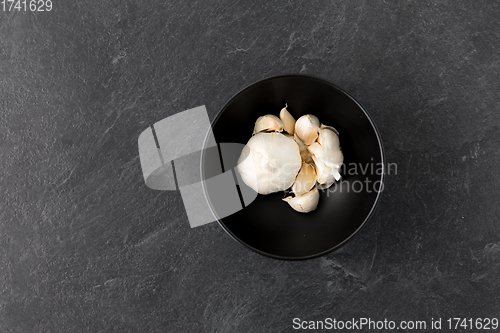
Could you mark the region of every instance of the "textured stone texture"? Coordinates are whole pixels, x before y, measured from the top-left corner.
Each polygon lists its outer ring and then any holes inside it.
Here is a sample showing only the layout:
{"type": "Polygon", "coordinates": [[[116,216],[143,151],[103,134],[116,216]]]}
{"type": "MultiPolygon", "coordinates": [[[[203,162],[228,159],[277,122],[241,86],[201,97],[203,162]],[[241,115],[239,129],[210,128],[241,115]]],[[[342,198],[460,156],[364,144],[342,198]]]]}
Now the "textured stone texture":
{"type": "Polygon", "coordinates": [[[0,13],[0,332],[290,332],[293,318],[308,319],[369,317],[375,320],[408,320],[456,317],[500,317],[500,179],[498,172],[500,160],[500,4],[495,1],[271,1],[251,3],[224,1],[89,1],[55,1],[52,13],[0,13]],[[251,252],[230,238],[216,223],[190,230],[179,192],[155,192],[144,185],[137,150],[137,137],[148,125],[173,114],[205,103],[211,120],[231,96],[248,84],[271,75],[300,72],[326,78],[349,92],[369,110],[382,133],[388,162],[398,164],[397,174],[389,175],[377,213],[361,232],[338,251],[314,260],[299,262],[276,261],[251,252]]]}

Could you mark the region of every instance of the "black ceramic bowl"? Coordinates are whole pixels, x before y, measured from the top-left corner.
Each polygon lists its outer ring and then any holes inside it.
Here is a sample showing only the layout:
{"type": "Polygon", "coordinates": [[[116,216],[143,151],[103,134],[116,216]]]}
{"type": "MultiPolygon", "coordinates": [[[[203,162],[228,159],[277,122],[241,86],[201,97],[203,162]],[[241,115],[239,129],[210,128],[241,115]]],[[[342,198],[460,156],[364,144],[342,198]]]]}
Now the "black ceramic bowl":
{"type": "MultiPolygon", "coordinates": [[[[238,93],[224,106],[212,123],[212,128],[217,143],[230,142],[246,144],[251,136],[256,118],[266,114],[278,115],[287,102],[290,113],[297,119],[304,114],[315,114],[322,123],[335,127],[339,133],[340,142],[344,155],[344,164],[341,181],[327,190],[320,191],[320,200],[316,210],[306,214],[294,211],[286,202],[282,201],[283,192],[266,195],[260,195],[248,206],[236,213],[218,220],[223,229],[234,239],[261,254],[280,259],[306,259],[322,255],[339,247],[359,231],[372,215],[380,197],[384,174],[385,162],[383,147],[379,133],[374,123],[363,107],[344,91],[325,80],[303,75],[283,75],[265,79],[249,86],[238,93]]],[[[202,173],[204,160],[202,156],[202,173]]]]}

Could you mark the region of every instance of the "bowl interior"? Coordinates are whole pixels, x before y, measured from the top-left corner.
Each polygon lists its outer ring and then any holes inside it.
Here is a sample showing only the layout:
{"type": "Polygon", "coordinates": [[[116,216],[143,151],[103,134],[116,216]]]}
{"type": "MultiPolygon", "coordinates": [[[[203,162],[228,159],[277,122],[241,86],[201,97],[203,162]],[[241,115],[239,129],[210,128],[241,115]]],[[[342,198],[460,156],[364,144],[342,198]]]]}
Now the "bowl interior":
{"type": "MultiPolygon", "coordinates": [[[[341,181],[327,190],[320,191],[320,201],[316,210],[306,214],[296,212],[283,200],[283,192],[266,195],[260,195],[249,205],[235,214],[219,219],[219,223],[233,238],[254,250],[262,254],[281,259],[306,259],[323,254],[336,248],[352,236],[367,220],[372,213],[380,194],[378,190],[383,180],[384,154],[379,134],[369,116],[355,100],[340,89],[321,79],[299,75],[287,75],[270,78],[260,81],[244,89],[227,103],[213,122],[212,127],[215,138],[218,143],[228,142],[246,144],[251,136],[256,118],[266,114],[278,114],[287,102],[289,111],[296,119],[305,114],[315,114],[322,123],[336,128],[339,133],[340,142],[344,156],[344,164],[341,181]]],[[[202,174],[204,169],[204,157],[202,157],[202,174]]]]}

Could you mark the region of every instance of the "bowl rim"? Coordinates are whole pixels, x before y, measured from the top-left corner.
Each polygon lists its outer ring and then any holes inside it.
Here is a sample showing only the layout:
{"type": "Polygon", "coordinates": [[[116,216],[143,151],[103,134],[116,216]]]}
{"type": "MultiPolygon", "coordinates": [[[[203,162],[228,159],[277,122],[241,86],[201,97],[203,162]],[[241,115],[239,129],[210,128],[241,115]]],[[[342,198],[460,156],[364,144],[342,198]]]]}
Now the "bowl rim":
{"type": "MultiPolygon", "coordinates": [[[[204,191],[204,195],[209,205],[211,211],[216,220],[221,227],[231,238],[253,251],[269,258],[282,260],[295,261],[312,259],[322,256],[335,250],[346,244],[350,239],[360,231],[373,216],[380,201],[381,196],[385,189],[386,158],[383,144],[380,133],[375,123],[370,115],[362,105],[352,96],[343,89],[325,79],[315,76],[303,74],[283,74],[270,76],[247,85],[240,89],[225,103],[211,122],[211,130],[222,114],[234,100],[246,90],[261,83],[272,80],[286,78],[300,78],[314,80],[332,87],[345,95],[355,103],[362,111],[370,123],[375,133],[378,143],[383,171],[380,179],[382,190],[378,192],[372,207],[359,227],[340,243],[322,252],[304,256],[284,256],[268,253],[253,247],[241,240],[228,229],[215,213],[208,197],[204,182],[201,183],[204,191]]],[[[210,131],[208,131],[204,141],[200,163],[200,170],[203,174],[203,163],[205,147],[209,138],[210,131]]],[[[216,143],[220,150],[219,142],[216,143]]]]}

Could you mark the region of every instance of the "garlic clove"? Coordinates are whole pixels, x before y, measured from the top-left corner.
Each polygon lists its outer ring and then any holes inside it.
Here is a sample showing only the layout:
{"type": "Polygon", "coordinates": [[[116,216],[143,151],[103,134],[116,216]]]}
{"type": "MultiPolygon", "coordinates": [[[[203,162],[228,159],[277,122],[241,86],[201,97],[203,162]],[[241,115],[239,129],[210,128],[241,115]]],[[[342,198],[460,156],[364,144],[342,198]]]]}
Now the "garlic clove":
{"type": "Polygon", "coordinates": [[[297,134],[295,133],[293,139],[294,137],[295,142],[298,144],[301,157],[303,162],[308,163],[313,163],[310,152],[308,150],[308,146],[305,145],[302,140],[298,138],[297,134]]]}
{"type": "Polygon", "coordinates": [[[325,164],[332,168],[336,168],[340,169],[343,162],[343,156],[342,152],[339,147],[332,149],[328,150],[324,147],[317,143],[308,146],[308,151],[317,158],[321,160],[325,164]]]}
{"type": "Polygon", "coordinates": [[[255,124],[253,134],[254,135],[260,132],[267,131],[283,132],[283,123],[277,116],[271,115],[266,115],[258,118],[255,124]]]}
{"type": "MultiPolygon", "coordinates": [[[[328,129],[332,131],[336,134],[339,135],[339,132],[332,126],[330,126],[322,124],[320,125],[320,129],[328,129]]],[[[318,135],[318,139],[319,141],[319,137],[318,135]]]]}
{"type": "Polygon", "coordinates": [[[336,179],[335,175],[339,173],[337,172],[333,172],[337,169],[326,164],[325,164],[323,160],[319,158],[314,155],[311,156],[315,164],[316,170],[316,181],[320,184],[326,184],[333,183],[336,179]]]}
{"type": "Polygon", "coordinates": [[[322,184],[322,187],[326,186],[326,188],[331,186],[335,180],[340,180],[341,176],[339,172],[343,161],[343,155],[338,144],[339,143],[337,134],[329,129],[324,128],[319,130],[322,144],[316,142],[307,147],[309,152],[310,152],[315,164],[317,173],[317,179],[318,183],[322,184]]]}
{"type": "Polygon", "coordinates": [[[319,130],[320,135],[318,141],[309,146],[308,149],[310,153],[321,159],[324,163],[334,168],[340,168],[343,162],[343,155],[339,145],[339,139],[337,134],[333,131],[327,128],[323,128],[319,130]]]}
{"type": "Polygon", "coordinates": [[[318,140],[317,138],[318,143],[322,145],[327,147],[327,149],[333,148],[335,147],[336,148],[340,146],[340,143],[338,133],[333,127],[325,126],[323,124],[319,130],[318,140]]]}
{"type": "Polygon", "coordinates": [[[339,171],[340,171],[339,168],[333,168],[333,172],[332,173],[336,181],[339,181],[341,179],[341,175],[339,171]]]}
{"type": "Polygon", "coordinates": [[[326,183],[322,184],[315,185],[318,190],[322,190],[327,189],[332,186],[335,182],[335,179],[332,179],[332,180],[326,183]]]}
{"type": "Polygon", "coordinates": [[[288,112],[287,107],[286,105],[280,112],[279,116],[283,124],[285,131],[292,135],[294,134],[295,124],[296,122],[293,116],[288,112]]]}
{"type": "Polygon", "coordinates": [[[307,213],[312,211],[316,209],[319,201],[319,191],[314,187],[312,190],[300,196],[292,197],[287,197],[282,200],[285,201],[295,210],[302,213],[307,213]]]}
{"type": "Polygon", "coordinates": [[[284,190],[292,186],[301,167],[302,163],[298,146],[294,140],[280,133],[258,133],[250,138],[250,139],[243,149],[238,162],[237,168],[244,183],[260,194],[267,194],[284,190]]]}
{"type": "Polygon", "coordinates": [[[294,196],[299,196],[304,194],[308,192],[312,189],[316,182],[316,173],[312,165],[306,163],[302,163],[302,166],[292,187],[292,192],[296,195],[294,196]]]}
{"type": "Polygon", "coordinates": [[[310,153],[310,154],[314,155],[319,158],[323,158],[324,157],[323,148],[319,143],[316,142],[307,147],[307,149],[310,153]]]}
{"type": "Polygon", "coordinates": [[[338,169],[342,166],[344,159],[342,151],[338,148],[333,150],[332,150],[327,153],[324,159],[326,164],[327,163],[331,166],[338,169]]]}
{"type": "Polygon", "coordinates": [[[308,114],[300,117],[295,124],[295,132],[300,139],[305,143],[303,144],[309,145],[316,141],[318,136],[318,132],[320,125],[318,118],[312,115],[308,114]]]}
{"type": "Polygon", "coordinates": [[[323,190],[328,188],[332,186],[335,182],[340,180],[341,178],[341,176],[337,168],[333,168],[330,172],[331,176],[327,176],[326,178],[326,182],[324,183],[318,183],[315,187],[319,189],[317,190],[323,190]]]}
{"type": "Polygon", "coordinates": [[[321,124],[320,127],[322,129],[326,128],[331,130],[335,132],[338,136],[339,134],[339,132],[332,126],[327,125],[323,124],[321,124]]]}

